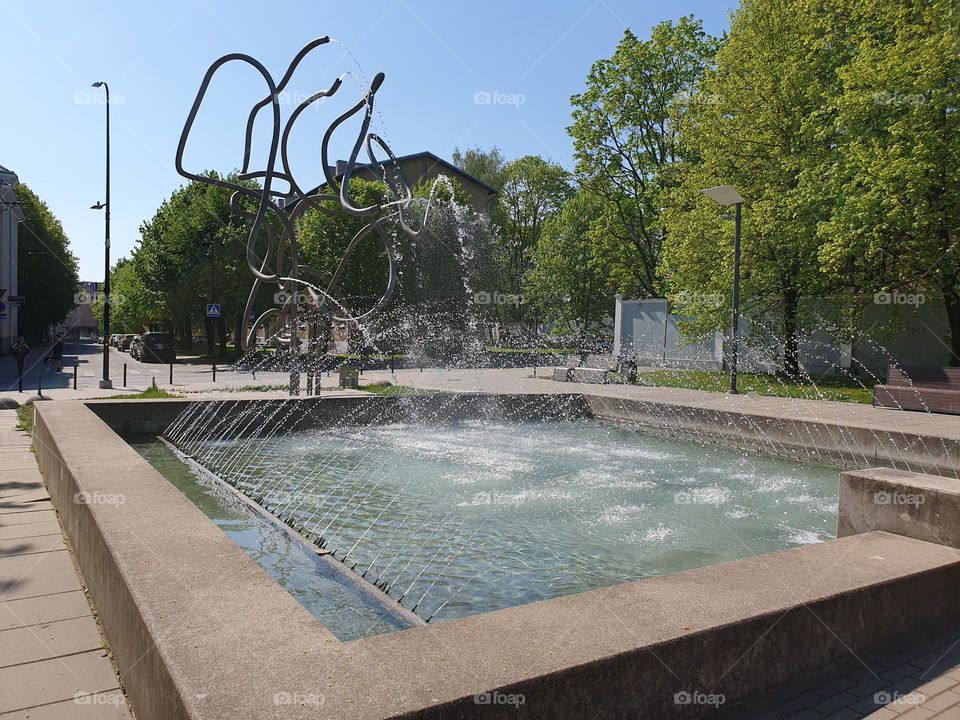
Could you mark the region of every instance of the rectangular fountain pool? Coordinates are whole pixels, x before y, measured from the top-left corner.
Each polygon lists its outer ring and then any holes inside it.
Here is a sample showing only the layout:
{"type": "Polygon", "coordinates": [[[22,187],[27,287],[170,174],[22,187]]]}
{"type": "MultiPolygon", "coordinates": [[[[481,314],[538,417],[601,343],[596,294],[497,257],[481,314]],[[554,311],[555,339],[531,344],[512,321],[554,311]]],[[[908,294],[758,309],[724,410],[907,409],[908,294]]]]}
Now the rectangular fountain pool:
{"type": "MultiPolygon", "coordinates": [[[[524,421],[458,420],[424,424],[404,422],[278,432],[261,437],[205,438],[182,444],[191,458],[315,542],[323,544],[338,559],[425,620],[437,622],[833,538],[836,524],[837,470],[713,447],[656,438],[584,419],[572,421],[524,421]]],[[[304,549],[272,536],[264,549],[264,530],[246,509],[241,531],[230,535],[342,640],[395,628],[330,579],[319,578],[304,549]]],[[[169,457],[152,445],[142,452],[170,478],[169,457]]],[[[203,509],[205,492],[194,488],[187,491],[203,509]]]]}

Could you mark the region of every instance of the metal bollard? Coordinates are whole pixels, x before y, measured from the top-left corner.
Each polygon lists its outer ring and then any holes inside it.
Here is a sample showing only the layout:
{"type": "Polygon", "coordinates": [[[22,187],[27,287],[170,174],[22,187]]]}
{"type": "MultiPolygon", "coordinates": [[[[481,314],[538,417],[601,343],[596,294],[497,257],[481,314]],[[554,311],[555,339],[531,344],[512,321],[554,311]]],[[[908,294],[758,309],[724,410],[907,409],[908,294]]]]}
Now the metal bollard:
{"type": "Polygon", "coordinates": [[[123,387],[127,386],[127,362],[123,363],[123,387]]]}
{"type": "Polygon", "coordinates": [[[38,396],[42,395],[42,374],[38,376],[38,383],[37,394],[38,396]]]}
{"type": "Polygon", "coordinates": [[[173,365],[172,360],[169,366],[169,384],[172,385],[173,383],[173,365]]]}
{"type": "Polygon", "coordinates": [[[73,389],[75,390],[77,389],[78,371],[78,365],[74,365],[73,368],[73,389]]]}
{"type": "MultiPolygon", "coordinates": [[[[217,370],[216,365],[217,364],[213,363],[212,368],[212,382],[216,383],[216,374],[217,370]]],[[[254,374],[254,378],[255,380],[255,376],[254,374]]]]}

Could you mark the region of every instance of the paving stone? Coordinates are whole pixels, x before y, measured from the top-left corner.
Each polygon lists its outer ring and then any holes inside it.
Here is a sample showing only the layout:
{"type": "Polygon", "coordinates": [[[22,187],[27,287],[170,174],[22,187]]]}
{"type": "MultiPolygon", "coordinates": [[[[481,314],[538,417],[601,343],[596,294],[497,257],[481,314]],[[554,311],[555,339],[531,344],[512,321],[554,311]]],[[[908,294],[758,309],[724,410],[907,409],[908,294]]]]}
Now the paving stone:
{"type": "Polygon", "coordinates": [[[952,688],[957,687],[958,683],[954,679],[944,675],[922,685],[917,688],[918,692],[922,693],[928,697],[932,697],[952,688]]]}
{"type": "Polygon", "coordinates": [[[841,691],[821,701],[814,706],[815,709],[826,715],[830,715],[835,712],[848,707],[857,702],[859,698],[857,696],[845,691],[841,691]]]}
{"type": "Polygon", "coordinates": [[[898,716],[902,720],[926,720],[935,717],[936,713],[931,710],[928,710],[922,707],[914,707],[914,708],[898,716]]]}
{"type": "Polygon", "coordinates": [[[0,557],[38,553],[66,549],[62,535],[58,532],[49,534],[5,540],[0,540],[0,557]]]}
{"type": "Polygon", "coordinates": [[[8,666],[48,659],[70,654],[95,650],[101,647],[100,635],[92,616],[50,622],[0,631],[0,668],[8,666]]]}
{"type": "Polygon", "coordinates": [[[41,623],[91,615],[90,607],[85,594],[81,589],[70,590],[70,591],[23,599],[0,602],[0,631],[8,629],[41,623]]]}
{"type": "Polygon", "coordinates": [[[36,522],[12,525],[4,525],[0,520],[0,540],[4,540],[38,536],[61,532],[61,528],[55,517],[52,518],[46,517],[36,522]]]}
{"type": "Polygon", "coordinates": [[[118,687],[118,681],[102,649],[91,652],[7,667],[0,669],[0,686],[4,689],[0,696],[0,713],[43,704],[73,699],[78,692],[83,694],[105,692],[118,687]]]}
{"type": "Polygon", "coordinates": [[[5,557],[0,558],[0,601],[12,600],[77,589],[79,581],[68,551],[64,549],[59,551],[29,555],[5,557]]]}
{"type": "Polygon", "coordinates": [[[898,714],[893,710],[886,708],[882,708],[864,717],[870,720],[891,720],[898,717],[898,714]]]}
{"type": "Polygon", "coordinates": [[[960,694],[950,691],[946,691],[932,697],[928,695],[926,701],[922,703],[921,707],[940,713],[951,707],[956,710],[958,705],[960,705],[960,694]]]}
{"type": "Polygon", "coordinates": [[[13,712],[0,714],[0,720],[131,720],[121,691],[118,689],[93,695],[80,696],[74,699],[13,712]]]}
{"type": "Polygon", "coordinates": [[[5,526],[10,526],[19,524],[36,523],[48,520],[52,520],[56,523],[56,513],[51,509],[34,512],[22,512],[5,515],[0,516],[0,522],[5,526]]]}

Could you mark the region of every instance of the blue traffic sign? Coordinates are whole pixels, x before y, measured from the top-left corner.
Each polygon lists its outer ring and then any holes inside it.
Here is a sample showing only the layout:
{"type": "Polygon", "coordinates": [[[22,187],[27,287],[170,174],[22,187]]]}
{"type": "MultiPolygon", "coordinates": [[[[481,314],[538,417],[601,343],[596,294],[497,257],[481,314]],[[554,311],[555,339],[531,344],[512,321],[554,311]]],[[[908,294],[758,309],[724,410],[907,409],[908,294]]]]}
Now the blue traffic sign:
{"type": "Polygon", "coordinates": [[[209,303],[206,306],[206,315],[211,318],[217,318],[221,317],[221,304],[209,303]]]}

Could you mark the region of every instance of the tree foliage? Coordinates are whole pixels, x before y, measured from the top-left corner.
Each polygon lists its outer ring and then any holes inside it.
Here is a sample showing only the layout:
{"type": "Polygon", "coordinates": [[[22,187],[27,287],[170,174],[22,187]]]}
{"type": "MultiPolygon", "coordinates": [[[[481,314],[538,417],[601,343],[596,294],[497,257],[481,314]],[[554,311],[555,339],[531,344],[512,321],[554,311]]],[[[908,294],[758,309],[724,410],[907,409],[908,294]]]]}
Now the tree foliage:
{"type": "Polygon", "coordinates": [[[19,226],[18,241],[18,277],[19,295],[26,298],[19,310],[19,333],[27,337],[46,338],[49,325],[59,324],[76,305],[75,297],[79,286],[78,262],[69,245],[69,241],[60,222],[45,203],[25,184],[21,183],[15,188],[25,219],[19,226]]]}
{"type": "Polygon", "coordinates": [[[598,331],[604,319],[612,314],[612,299],[607,290],[607,269],[590,237],[589,228],[602,211],[594,195],[581,191],[565,202],[561,211],[546,221],[534,254],[533,267],[525,282],[525,300],[536,312],[538,320],[556,324],[569,333],[598,331]]]}
{"type": "Polygon", "coordinates": [[[683,16],[677,23],[663,22],[654,27],[648,40],[642,40],[627,30],[611,58],[597,61],[588,73],[586,90],[572,97],[573,124],[567,129],[574,141],[577,181],[584,190],[596,196],[603,210],[591,225],[590,234],[599,251],[606,255],[612,287],[617,291],[636,296],[659,296],[661,288],[657,270],[666,231],[659,215],[673,182],[671,167],[684,157],[678,130],[689,96],[695,92],[716,51],[717,41],[703,32],[700,20],[683,16]]]}

